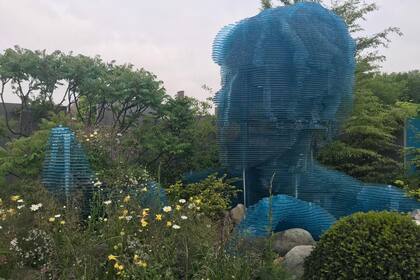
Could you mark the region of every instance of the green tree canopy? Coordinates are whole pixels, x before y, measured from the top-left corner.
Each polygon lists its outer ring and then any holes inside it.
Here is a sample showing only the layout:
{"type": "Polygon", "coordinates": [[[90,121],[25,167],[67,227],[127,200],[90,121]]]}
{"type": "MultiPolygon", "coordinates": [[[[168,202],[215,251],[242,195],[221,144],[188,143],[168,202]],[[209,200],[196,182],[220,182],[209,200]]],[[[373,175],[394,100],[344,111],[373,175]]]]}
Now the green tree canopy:
{"type": "Polygon", "coordinates": [[[113,118],[113,128],[123,132],[148,110],[157,110],[166,94],[161,81],[157,80],[156,76],[144,69],[136,69],[131,64],[118,65],[114,62],[106,63],[99,56],[91,57],[80,55],[67,54],[57,51],[49,54],[45,51],[33,51],[16,46],[5,50],[0,56],[0,95],[5,113],[6,123],[11,133],[20,136],[28,134],[22,127],[24,120],[20,119],[20,127],[11,127],[9,115],[6,110],[4,98],[9,85],[12,93],[20,99],[21,107],[18,114],[22,115],[26,111],[31,111],[35,104],[43,105],[44,112],[51,108],[56,110],[65,103],[69,109],[74,106],[78,117],[88,128],[99,124],[103,118],[106,111],[112,112],[113,118]],[[59,87],[64,88],[64,94],[58,92],[59,87]]]}

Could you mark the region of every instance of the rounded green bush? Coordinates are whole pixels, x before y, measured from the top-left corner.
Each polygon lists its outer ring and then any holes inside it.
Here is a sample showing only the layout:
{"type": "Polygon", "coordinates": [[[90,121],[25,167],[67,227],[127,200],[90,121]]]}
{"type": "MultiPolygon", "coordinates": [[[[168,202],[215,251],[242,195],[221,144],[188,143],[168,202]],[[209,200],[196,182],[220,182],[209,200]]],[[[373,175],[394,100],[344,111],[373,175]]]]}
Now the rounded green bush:
{"type": "Polygon", "coordinates": [[[305,268],[304,279],[314,279],[318,280],[327,279],[349,279],[353,280],[358,279],[382,280],[389,279],[405,279],[420,280],[420,227],[413,222],[409,216],[393,212],[370,212],[368,213],[358,213],[341,219],[324,234],[311,254],[305,261],[305,268]]]}

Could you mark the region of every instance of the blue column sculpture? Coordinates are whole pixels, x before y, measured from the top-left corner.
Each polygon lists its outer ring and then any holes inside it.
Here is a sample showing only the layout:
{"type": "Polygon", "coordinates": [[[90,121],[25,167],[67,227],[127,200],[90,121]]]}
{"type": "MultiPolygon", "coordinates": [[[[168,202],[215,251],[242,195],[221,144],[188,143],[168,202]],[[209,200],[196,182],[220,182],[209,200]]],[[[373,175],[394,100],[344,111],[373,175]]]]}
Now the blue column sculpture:
{"type": "Polygon", "coordinates": [[[93,183],[94,177],[91,171],[89,163],[81,145],[77,140],[73,131],[66,127],[59,126],[52,129],[49,137],[43,169],[42,180],[43,185],[52,193],[62,200],[67,202],[78,194],[85,200],[91,195],[93,188],[93,183]]]}

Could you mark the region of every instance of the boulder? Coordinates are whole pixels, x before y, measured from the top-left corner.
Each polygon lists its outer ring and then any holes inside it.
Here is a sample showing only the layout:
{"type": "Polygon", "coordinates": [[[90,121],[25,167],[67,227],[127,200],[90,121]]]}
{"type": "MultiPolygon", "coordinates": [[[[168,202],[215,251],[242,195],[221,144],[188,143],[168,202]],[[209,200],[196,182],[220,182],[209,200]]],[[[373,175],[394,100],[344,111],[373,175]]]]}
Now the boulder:
{"type": "Polygon", "coordinates": [[[420,209],[415,209],[417,210],[413,210],[410,215],[414,220],[419,221],[420,221],[420,209]]]}
{"type": "Polygon", "coordinates": [[[316,243],[309,232],[303,229],[296,228],[290,229],[274,234],[273,239],[273,250],[281,256],[285,256],[291,249],[297,246],[304,245],[315,245],[316,243]]]}
{"type": "Polygon", "coordinates": [[[245,215],[246,210],[244,205],[242,204],[238,204],[237,206],[230,210],[230,217],[235,224],[239,224],[241,222],[245,215]]]}
{"type": "Polygon", "coordinates": [[[299,279],[303,276],[304,272],[304,264],[305,258],[309,256],[313,250],[314,246],[309,245],[306,245],[302,246],[297,246],[292,249],[287,253],[282,262],[283,267],[286,271],[294,276],[294,279],[299,279]]]}

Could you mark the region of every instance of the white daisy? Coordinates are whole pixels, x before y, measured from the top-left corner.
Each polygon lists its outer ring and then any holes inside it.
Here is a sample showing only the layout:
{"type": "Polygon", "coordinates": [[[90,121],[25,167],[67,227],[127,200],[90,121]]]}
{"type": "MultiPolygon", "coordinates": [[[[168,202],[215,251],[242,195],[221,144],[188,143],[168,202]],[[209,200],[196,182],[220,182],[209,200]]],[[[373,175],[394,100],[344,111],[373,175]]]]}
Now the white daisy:
{"type": "Polygon", "coordinates": [[[30,210],[34,212],[38,210],[42,207],[42,203],[37,203],[39,204],[34,204],[30,206],[30,210]]]}

